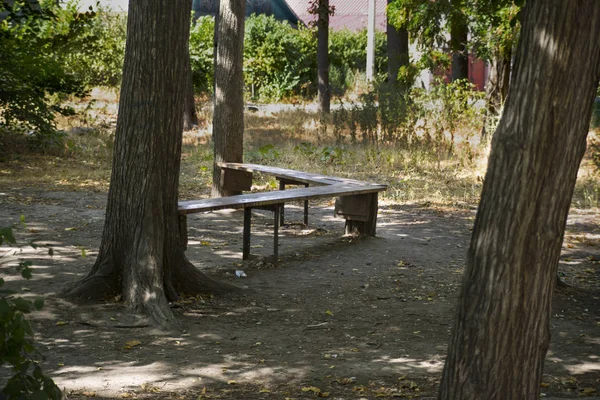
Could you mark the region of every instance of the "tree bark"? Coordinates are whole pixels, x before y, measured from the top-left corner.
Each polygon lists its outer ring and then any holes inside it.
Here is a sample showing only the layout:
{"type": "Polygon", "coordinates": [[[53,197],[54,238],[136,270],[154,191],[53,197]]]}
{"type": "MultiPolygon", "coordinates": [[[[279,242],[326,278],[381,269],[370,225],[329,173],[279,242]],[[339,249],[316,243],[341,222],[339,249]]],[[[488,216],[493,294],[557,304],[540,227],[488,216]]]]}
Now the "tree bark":
{"type": "Polygon", "coordinates": [[[195,102],[195,92],[193,82],[192,73],[189,54],[189,48],[186,54],[186,68],[185,72],[186,78],[186,83],[185,98],[183,118],[184,122],[183,130],[189,130],[198,125],[199,122],[196,109],[195,102]]]}
{"type": "Polygon", "coordinates": [[[229,289],[230,285],[219,283],[199,272],[185,257],[178,228],[178,190],[182,136],[184,97],[186,82],[185,72],[189,33],[190,0],[130,0],[128,14],[126,52],[119,106],[111,180],[108,196],[105,223],[98,257],[88,276],[73,286],[66,294],[71,297],[101,299],[108,295],[121,294],[124,301],[134,310],[148,316],[162,327],[170,327],[174,320],[167,301],[177,299],[177,293],[205,291],[217,292],[229,289]]]}
{"type": "MultiPolygon", "coordinates": [[[[245,1],[233,0],[221,0],[215,31],[216,48],[215,53],[214,83],[215,87],[214,98],[213,133],[215,162],[243,162],[243,144],[244,122],[243,108],[244,104],[243,93],[243,49],[245,1]]],[[[213,171],[212,197],[228,196],[236,193],[223,190],[220,185],[221,171],[215,164],[213,171]]]]}
{"type": "Polygon", "coordinates": [[[482,130],[482,139],[487,140],[488,135],[494,133],[487,131],[488,120],[491,118],[497,118],[507,97],[510,81],[512,54],[511,48],[503,50],[503,52],[497,51],[495,56],[490,62],[490,70],[486,87],[486,110],[484,124],[482,130]]]}
{"type": "Polygon", "coordinates": [[[452,5],[453,11],[450,17],[450,45],[452,52],[452,69],[451,73],[452,81],[469,78],[468,69],[469,63],[467,46],[468,40],[468,26],[466,17],[461,9],[463,5],[463,0],[452,0],[452,5]]]}
{"type": "Polygon", "coordinates": [[[318,0],[318,6],[317,10],[318,20],[317,58],[318,68],[318,96],[319,112],[322,114],[329,114],[330,112],[331,91],[329,83],[329,62],[328,51],[329,29],[329,14],[330,16],[329,0],[318,0]]]}
{"type": "Polygon", "coordinates": [[[600,48],[596,40],[600,35],[600,3],[596,0],[540,0],[527,2],[523,11],[523,25],[510,90],[503,115],[493,140],[488,169],[467,258],[467,264],[458,304],[458,309],[438,399],[483,400],[538,399],[544,360],[549,345],[551,302],[567,216],[580,162],[584,154],[593,101],[600,76],[600,48]]]}
{"type": "MultiPolygon", "coordinates": [[[[404,66],[408,66],[410,61],[409,54],[409,36],[406,28],[397,28],[389,23],[388,21],[386,30],[387,36],[388,73],[388,82],[394,84],[398,84],[398,73],[400,68],[404,66]]],[[[387,0],[388,5],[395,0],[387,0]]]]}

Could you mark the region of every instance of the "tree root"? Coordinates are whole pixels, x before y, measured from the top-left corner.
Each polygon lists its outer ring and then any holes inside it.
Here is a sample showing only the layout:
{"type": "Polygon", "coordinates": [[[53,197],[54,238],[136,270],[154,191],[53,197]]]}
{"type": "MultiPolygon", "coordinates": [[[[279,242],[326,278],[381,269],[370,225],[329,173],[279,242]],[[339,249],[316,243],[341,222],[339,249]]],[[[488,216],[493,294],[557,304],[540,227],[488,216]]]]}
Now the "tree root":
{"type": "Polygon", "coordinates": [[[229,283],[219,281],[212,278],[199,270],[184,256],[180,267],[173,271],[172,272],[173,285],[178,293],[195,294],[199,293],[220,294],[244,290],[239,287],[229,283]]]}
{"type": "Polygon", "coordinates": [[[114,276],[105,276],[97,274],[89,275],[83,279],[74,283],[65,289],[63,295],[67,298],[75,300],[102,300],[109,296],[113,296],[118,295],[120,291],[118,287],[117,282],[114,276]]]}

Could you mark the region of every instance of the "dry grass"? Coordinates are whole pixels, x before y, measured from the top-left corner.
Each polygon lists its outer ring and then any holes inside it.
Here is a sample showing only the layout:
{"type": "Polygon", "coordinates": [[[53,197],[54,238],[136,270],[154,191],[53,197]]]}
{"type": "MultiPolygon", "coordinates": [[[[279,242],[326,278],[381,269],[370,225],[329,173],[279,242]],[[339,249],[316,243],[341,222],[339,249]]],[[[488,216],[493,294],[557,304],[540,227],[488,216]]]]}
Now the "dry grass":
{"type": "MultiPolygon", "coordinates": [[[[294,110],[267,115],[263,113],[248,113],[246,117],[245,148],[245,161],[280,166],[294,169],[389,184],[389,189],[382,197],[383,202],[471,208],[477,206],[487,163],[487,149],[466,143],[457,143],[451,156],[445,151],[432,150],[431,146],[415,144],[410,146],[345,144],[336,144],[330,126],[328,135],[317,135],[319,125],[315,115],[302,110],[294,110]]],[[[61,126],[68,134],[64,147],[52,154],[42,155],[21,151],[7,163],[0,163],[0,186],[16,188],[33,185],[50,190],[91,190],[106,191],[109,184],[116,109],[113,96],[100,93],[99,99],[91,103],[74,104],[79,111],[78,116],[60,120],[61,126]]],[[[211,113],[208,106],[200,110],[201,127],[184,135],[180,186],[181,198],[195,198],[208,196],[212,177],[212,149],[210,141],[210,125],[211,113]]],[[[578,208],[600,207],[600,185],[599,174],[587,155],[582,165],[572,205],[578,208]]],[[[257,185],[276,186],[272,178],[257,179],[257,185]]]]}

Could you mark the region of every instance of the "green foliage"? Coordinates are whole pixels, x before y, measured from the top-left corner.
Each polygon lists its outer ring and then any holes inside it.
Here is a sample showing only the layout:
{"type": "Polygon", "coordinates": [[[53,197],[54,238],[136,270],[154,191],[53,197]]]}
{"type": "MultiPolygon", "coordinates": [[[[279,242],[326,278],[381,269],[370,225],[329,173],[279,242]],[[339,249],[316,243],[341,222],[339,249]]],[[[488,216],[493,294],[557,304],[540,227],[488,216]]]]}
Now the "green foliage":
{"type": "Polygon", "coordinates": [[[313,80],[313,68],[316,63],[315,53],[316,42],[301,29],[297,30],[292,28],[288,23],[277,21],[273,16],[259,15],[253,15],[246,20],[244,46],[244,59],[245,81],[248,86],[253,86],[262,100],[278,100],[300,90],[299,83],[313,80]],[[304,52],[314,45],[312,51],[304,52]]]}
{"type": "MultiPolygon", "coordinates": [[[[14,399],[59,400],[63,395],[51,378],[43,374],[42,369],[32,357],[36,352],[33,342],[33,331],[25,316],[35,310],[40,310],[44,304],[43,298],[37,298],[32,301],[19,297],[14,296],[15,292],[3,288],[5,283],[4,279],[0,278],[0,366],[7,364],[12,367],[13,376],[9,379],[5,386],[0,392],[3,398],[14,399]]],[[[0,243],[16,243],[11,227],[0,228],[0,243]]],[[[17,267],[23,278],[30,279],[32,275],[31,262],[27,261],[20,261],[17,267]]]]}
{"type": "Polygon", "coordinates": [[[214,18],[209,16],[205,16],[199,18],[193,22],[190,32],[190,37],[189,48],[193,82],[195,91],[199,93],[212,93],[213,89],[214,49],[214,18]]]}
{"type": "Polygon", "coordinates": [[[33,145],[44,146],[61,142],[61,137],[56,132],[54,124],[54,112],[69,114],[72,110],[60,107],[50,96],[73,95],[81,96],[85,94],[85,82],[69,66],[74,54],[86,41],[79,36],[86,30],[94,16],[93,12],[79,13],[75,11],[74,6],[60,7],[54,2],[37,3],[2,0],[0,4],[0,12],[7,16],[0,22],[0,102],[0,128],[29,132],[33,145]]]}
{"type": "Polygon", "coordinates": [[[511,57],[512,51],[516,46],[520,30],[520,24],[517,23],[520,10],[520,6],[510,0],[496,1],[495,2],[471,0],[472,5],[469,9],[470,11],[471,29],[472,34],[470,46],[475,54],[481,59],[488,60],[499,57],[511,57]]]}
{"type": "Polygon", "coordinates": [[[418,88],[407,90],[398,90],[397,86],[386,84],[376,84],[374,90],[361,95],[358,102],[333,111],[334,133],[339,143],[349,136],[350,142],[355,144],[358,140],[372,144],[397,142],[406,144],[417,143],[429,143],[438,150],[446,149],[452,151],[457,133],[461,132],[461,139],[468,140],[472,132],[478,131],[483,120],[482,115],[483,109],[475,104],[483,98],[483,93],[473,90],[473,85],[465,81],[458,81],[448,84],[438,80],[429,91],[418,88]]]}
{"type": "Polygon", "coordinates": [[[88,88],[98,86],[117,88],[121,82],[125,50],[127,14],[123,13],[117,13],[98,5],[94,18],[90,19],[88,26],[77,37],[78,44],[75,51],[70,54],[68,67],[75,72],[88,88]]]}
{"type": "MultiPolygon", "coordinates": [[[[330,66],[330,83],[333,93],[337,95],[343,95],[353,84],[358,71],[364,71],[366,67],[367,29],[355,32],[344,29],[343,30],[330,32],[329,56],[330,66]]],[[[375,73],[382,74],[387,72],[387,38],[385,32],[376,31],[375,36],[375,73]]]]}

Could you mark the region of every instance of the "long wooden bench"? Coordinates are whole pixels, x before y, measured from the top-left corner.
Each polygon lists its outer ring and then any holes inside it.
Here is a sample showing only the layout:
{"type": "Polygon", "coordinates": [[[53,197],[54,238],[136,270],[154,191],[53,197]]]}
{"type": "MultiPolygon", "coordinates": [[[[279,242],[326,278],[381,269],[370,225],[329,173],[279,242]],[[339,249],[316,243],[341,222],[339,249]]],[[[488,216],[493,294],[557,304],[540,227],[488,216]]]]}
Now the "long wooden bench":
{"type": "Polygon", "coordinates": [[[222,170],[220,186],[231,191],[250,190],[252,183],[252,172],[258,172],[274,175],[280,182],[280,189],[285,189],[285,185],[304,185],[304,188],[234,195],[226,197],[186,201],[179,201],[180,233],[185,246],[187,246],[187,214],[226,209],[244,209],[243,248],[243,260],[250,256],[250,243],[251,209],[256,208],[274,211],[274,259],[278,258],[278,235],[279,225],[283,223],[283,210],[286,202],[305,201],[305,224],[308,217],[308,200],[321,198],[336,197],[335,214],[346,218],[346,233],[357,232],[375,237],[378,205],[378,193],[387,189],[386,185],[358,181],[254,164],[220,163],[218,165],[222,170]]]}

